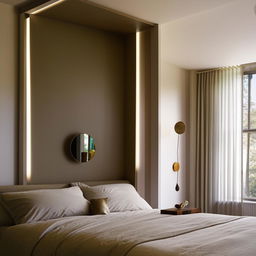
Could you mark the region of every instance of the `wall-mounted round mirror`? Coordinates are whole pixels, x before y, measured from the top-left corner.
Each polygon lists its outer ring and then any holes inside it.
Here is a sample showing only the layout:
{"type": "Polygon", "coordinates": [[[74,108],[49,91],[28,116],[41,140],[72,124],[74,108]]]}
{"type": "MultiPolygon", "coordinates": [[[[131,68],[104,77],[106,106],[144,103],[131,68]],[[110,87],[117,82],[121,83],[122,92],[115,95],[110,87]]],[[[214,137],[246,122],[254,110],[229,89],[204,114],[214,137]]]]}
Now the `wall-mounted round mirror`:
{"type": "Polygon", "coordinates": [[[74,137],[71,143],[71,153],[72,155],[77,161],[82,162],[87,162],[93,158],[95,154],[95,146],[93,137],[87,134],[81,134],[75,137],[74,137]]]}

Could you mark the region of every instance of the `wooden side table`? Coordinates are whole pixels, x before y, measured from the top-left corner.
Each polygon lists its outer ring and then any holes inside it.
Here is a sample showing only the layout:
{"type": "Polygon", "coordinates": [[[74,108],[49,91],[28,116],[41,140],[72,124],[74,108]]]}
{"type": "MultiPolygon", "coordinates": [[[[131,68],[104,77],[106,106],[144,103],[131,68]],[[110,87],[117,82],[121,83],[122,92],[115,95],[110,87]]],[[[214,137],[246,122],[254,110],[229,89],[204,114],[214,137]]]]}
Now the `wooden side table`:
{"type": "Polygon", "coordinates": [[[200,213],[201,211],[201,209],[199,208],[185,208],[181,209],[171,208],[167,208],[169,209],[165,209],[161,210],[161,214],[165,214],[180,215],[187,214],[200,213]]]}

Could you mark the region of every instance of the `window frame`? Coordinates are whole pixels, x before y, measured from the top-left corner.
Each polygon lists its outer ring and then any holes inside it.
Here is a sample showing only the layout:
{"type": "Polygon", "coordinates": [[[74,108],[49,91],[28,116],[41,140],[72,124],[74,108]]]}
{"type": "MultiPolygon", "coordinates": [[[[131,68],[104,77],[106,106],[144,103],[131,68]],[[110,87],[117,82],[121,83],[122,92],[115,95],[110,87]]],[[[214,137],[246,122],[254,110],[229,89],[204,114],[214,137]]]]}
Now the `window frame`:
{"type": "MultiPolygon", "coordinates": [[[[244,89],[243,88],[242,90],[242,137],[243,139],[243,135],[246,133],[248,134],[247,139],[247,147],[246,166],[246,176],[245,174],[246,179],[245,183],[245,187],[243,190],[243,200],[250,201],[256,201],[256,197],[249,197],[249,161],[250,153],[249,155],[250,143],[250,135],[251,133],[255,133],[256,135],[256,128],[251,129],[250,127],[251,125],[251,80],[253,75],[256,75],[256,70],[252,71],[247,71],[243,73],[243,78],[245,75],[249,75],[250,77],[249,81],[248,82],[248,107],[247,119],[248,125],[247,124],[248,129],[244,129],[243,124],[243,112],[244,114],[243,105],[243,98],[244,100],[243,93],[244,89]]],[[[243,151],[243,146],[242,144],[242,153],[243,151]]],[[[243,87],[243,85],[242,83],[242,89],[243,87]]]]}

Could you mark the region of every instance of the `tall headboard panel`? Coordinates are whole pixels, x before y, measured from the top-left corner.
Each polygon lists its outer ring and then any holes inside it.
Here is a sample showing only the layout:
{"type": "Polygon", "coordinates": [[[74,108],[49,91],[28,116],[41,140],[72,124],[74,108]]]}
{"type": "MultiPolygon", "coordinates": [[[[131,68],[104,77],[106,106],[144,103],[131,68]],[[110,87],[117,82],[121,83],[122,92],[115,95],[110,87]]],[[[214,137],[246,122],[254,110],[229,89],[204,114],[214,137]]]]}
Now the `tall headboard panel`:
{"type": "Polygon", "coordinates": [[[0,193],[9,192],[29,191],[30,190],[47,189],[55,189],[66,188],[70,186],[67,184],[41,184],[39,185],[20,185],[4,186],[0,186],[0,193]]]}
{"type": "MultiPolygon", "coordinates": [[[[69,187],[69,184],[36,184],[34,185],[18,185],[4,186],[0,186],[0,193],[9,192],[27,191],[31,190],[46,189],[58,189],[65,188],[69,187]]],[[[107,184],[127,183],[131,183],[127,180],[107,180],[105,181],[81,181],[84,183],[90,186],[100,185],[107,184]]]]}

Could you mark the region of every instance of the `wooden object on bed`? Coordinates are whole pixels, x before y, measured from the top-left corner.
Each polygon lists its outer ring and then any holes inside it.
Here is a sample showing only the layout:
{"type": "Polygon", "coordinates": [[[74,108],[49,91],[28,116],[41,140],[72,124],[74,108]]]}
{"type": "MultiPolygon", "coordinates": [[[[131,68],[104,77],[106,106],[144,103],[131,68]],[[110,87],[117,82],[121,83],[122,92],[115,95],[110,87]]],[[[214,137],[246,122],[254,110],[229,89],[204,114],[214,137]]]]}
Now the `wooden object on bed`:
{"type": "Polygon", "coordinates": [[[165,209],[161,210],[161,214],[166,214],[179,215],[186,214],[199,213],[201,212],[200,208],[185,208],[181,209],[171,208],[167,208],[169,209],[165,209]]]}

